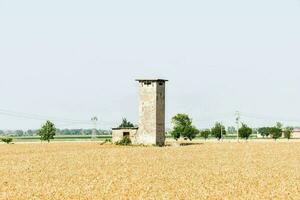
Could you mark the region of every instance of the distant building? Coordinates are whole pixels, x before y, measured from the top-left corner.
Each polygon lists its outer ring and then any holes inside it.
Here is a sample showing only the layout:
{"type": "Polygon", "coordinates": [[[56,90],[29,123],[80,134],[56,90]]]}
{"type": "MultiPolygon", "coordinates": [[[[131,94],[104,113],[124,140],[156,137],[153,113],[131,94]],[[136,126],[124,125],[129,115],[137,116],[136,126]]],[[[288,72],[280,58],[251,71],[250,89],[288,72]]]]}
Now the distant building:
{"type": "Polygon", "coordinates": [[[112,131],[112,140],[114,143],[119,141],[123,139],[123,137],[129,137],[133,143],[137,143],[138,139],[137,138],[137,134],[138,128],[113,128],[112,131]]]}
{"type": "Polygon", "coordinates": [[[139,85],[139,128],[113,128],[112,131],[113,142],[116,142],[120,140],[124,137],[130,137],[133,144],[158,145],[165,145],[165,84],[167,80],[161,79],[138,79],[139,85]]]}
{"type": "Polygon", "coordinates": [[[300,138],[300,128],[296,128],[293,130],[292,137],[293,138],[300,138]]]}

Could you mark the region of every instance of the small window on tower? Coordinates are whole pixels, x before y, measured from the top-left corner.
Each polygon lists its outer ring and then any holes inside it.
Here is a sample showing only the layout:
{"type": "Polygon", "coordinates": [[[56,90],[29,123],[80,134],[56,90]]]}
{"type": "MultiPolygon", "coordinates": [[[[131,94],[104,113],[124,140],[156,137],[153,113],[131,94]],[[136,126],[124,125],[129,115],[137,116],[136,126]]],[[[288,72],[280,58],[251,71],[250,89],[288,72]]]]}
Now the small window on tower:
{"type": "Polygon", "coordinates": [[[159,85],[162,86],[163,84],[163,82],[159,82],[159,85]]]}

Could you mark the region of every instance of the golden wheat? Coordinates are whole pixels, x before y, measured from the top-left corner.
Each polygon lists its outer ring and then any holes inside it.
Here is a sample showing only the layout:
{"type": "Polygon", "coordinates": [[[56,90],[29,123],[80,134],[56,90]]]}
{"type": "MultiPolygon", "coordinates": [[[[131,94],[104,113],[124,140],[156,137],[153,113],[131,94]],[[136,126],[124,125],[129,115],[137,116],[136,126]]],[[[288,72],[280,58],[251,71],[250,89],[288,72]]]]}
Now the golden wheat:
{"type": "Polygon", "coordinates": [[[181,147],[122,147],[111,145],[101,145],[97,143],[80,143],[57,143],[0,145],[0,199],[144,199],[300,199],[300,142],[252,142],[244,143],[225,142],[221,143],[205,142],[201,144],[181,147]]]}

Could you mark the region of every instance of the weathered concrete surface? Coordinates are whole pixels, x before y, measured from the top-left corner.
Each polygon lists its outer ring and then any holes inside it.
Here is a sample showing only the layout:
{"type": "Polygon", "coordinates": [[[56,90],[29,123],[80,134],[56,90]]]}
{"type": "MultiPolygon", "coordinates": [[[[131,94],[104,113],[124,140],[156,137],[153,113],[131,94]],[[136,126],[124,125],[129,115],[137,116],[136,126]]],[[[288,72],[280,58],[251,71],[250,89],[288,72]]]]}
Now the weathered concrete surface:
{"type": "Polygon", "coordinates": [[[145,144],[164,145],[165,141],[165,80],[139,80],[139,121],[138,138],[137,136],[138,143],[145,144]]]}
{"type": "Polygon", "coordinates": [[[112,131],[112,142],[115,143],[123,139],[125,133],[129,133],[129,137],[132,143],[134,144],[138,144],[137,137],[137,132],[138,128],[113,128],[112,131]]]}

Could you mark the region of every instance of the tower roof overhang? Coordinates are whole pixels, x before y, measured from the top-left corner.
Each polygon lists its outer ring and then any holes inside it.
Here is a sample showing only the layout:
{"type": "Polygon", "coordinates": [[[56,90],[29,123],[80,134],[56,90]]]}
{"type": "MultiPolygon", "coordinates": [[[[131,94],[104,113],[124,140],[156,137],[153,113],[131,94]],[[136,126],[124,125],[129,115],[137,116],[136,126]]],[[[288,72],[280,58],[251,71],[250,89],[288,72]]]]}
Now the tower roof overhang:
{"type": "Polygon", "coordinates": [[[153,82],[166,82],[169,80],[163,79],[136,79],[136,81],[141,82],[150,82],[148,81],[153,82]]]}

